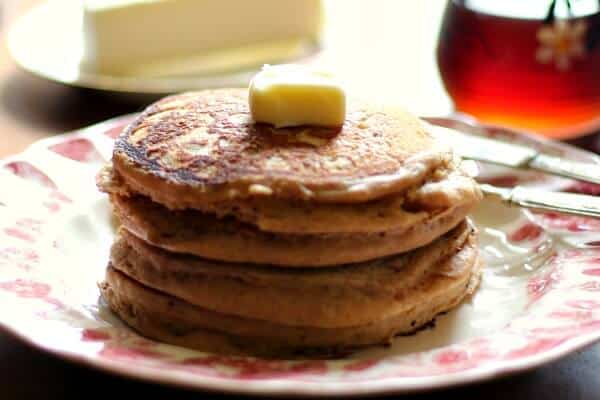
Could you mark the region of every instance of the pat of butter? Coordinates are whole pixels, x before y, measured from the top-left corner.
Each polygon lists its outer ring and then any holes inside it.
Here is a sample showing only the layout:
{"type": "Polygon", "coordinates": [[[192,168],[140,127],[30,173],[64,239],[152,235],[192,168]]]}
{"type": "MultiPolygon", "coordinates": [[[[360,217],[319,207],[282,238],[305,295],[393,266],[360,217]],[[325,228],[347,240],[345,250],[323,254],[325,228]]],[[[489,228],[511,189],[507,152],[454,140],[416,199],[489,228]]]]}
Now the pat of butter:
{"type": "Polygon", "coordinates": [[[331,74],[296,65],[281,65],[277,66],[266,66],[255,76],[250,85],[249,94],[250,109],[254,121],[271,124],[278,128],[307,125],[317,126],[334,127],[343,125],[346,111],[346,98],[345,93],[340,83],[335,80],[331,74]]]}

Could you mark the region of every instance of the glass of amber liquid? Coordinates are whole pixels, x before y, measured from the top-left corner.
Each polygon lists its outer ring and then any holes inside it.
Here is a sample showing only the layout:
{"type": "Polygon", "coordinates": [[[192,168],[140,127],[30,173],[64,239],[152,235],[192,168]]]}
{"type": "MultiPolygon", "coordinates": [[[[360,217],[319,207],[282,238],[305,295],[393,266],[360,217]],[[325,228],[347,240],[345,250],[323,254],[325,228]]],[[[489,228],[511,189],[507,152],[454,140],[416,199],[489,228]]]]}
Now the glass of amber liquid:
{"type": "Polygon", "coordinates": [[[440,34],[437,52],[438,65],[444,84],[454,103],[457,111],[471,115],[481,121],[526,130],[555,138],[566,139],[600,131],[600,0],[450,0],[447,5],[440,34]]]}

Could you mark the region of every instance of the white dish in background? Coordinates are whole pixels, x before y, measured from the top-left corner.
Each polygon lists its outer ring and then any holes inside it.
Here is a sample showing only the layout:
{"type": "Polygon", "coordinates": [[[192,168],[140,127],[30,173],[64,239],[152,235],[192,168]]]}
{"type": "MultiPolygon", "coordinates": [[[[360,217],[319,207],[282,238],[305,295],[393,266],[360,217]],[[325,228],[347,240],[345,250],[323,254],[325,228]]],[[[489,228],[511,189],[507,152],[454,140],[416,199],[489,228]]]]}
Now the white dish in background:
{"type": "Polygon", "coordinates": [[[302,62],[319,51],[319,45],[310,41],[277,41],[268,45],[262,44],[235,50],[225,50],[204,55],[186,57],[167,63],[157,64],[143,74],[132,76],[114,76],[86,70],[80,66],[83,55],[83,35],[81,14],[77,2],[72,0],[47,0],[33,8],[15,21],[7,35],[8,48],[12,57],[19,66],[30,73],[49,80],[73,86],[116,92],[153,94],[165,94],[190,90],[223,87],[235,87],[246,86],[253,75],[266,63],[302,62]]]}
{"type": "MultiPolygon", "coordinates": [[[[475,296],[452,312],[437,319],[436,326],[412,336],[396,338],[390,348],[374,348],[341,360],[268,361],[244,357],[218,356],[162,344],[140,337],[117,319],[101,302],[96,284],[103,276],[115,228],[106,197],[95,190],[94,174],[111,154],[113,138],[132,117],[124,117],[73,133],[41,140],[22,153],[0,162],[0,185],[11,190],[0,191],[0,326],[39,349],[82,364],[141,379],[198,389],[245,394],[323,396],[416,392],[485,380],[543,365],[600,339],[600,220],[551,214],[532,214],[485,200],[473,217],[481,232],[481,249],[487,264],[482,284],[475,296]]],[[[499,128],[470,125],[458,120],[434,117],[431,122],[490,137],[503,137],[578,161],[597,162],[597,157],[565,145],[525,136],[499,128]]],[[[599,187],[529,172],[513,171],[496,167],[483,169],[482,179],[498,185],[522,184],[600,193],[599,187]]]]}

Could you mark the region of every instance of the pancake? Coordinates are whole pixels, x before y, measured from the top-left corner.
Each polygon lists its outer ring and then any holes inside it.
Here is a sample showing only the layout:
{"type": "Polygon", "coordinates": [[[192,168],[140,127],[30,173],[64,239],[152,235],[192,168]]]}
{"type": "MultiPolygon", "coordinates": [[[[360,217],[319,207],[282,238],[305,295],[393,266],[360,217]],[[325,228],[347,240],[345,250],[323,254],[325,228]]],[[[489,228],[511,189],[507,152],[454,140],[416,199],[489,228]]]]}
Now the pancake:
{"type": "Polygon", "coordinates": [[[213,215],[192,210],[172,211],[142,196],[126,197],[112,195],[111,200],[115,214],[126,229],[152,245],[177,253],[189,254],[210,259],[231,262],[269,264],[284,267],[322,267],[334,265],[361,262],[404,252],[426,245],[452,229],[465,219],[471,209],[471,205],[457,207],[442,211],[429,213],[425,219],[405,230],[364,234],[286,234],[263,232],[250,225],[239,222],[232,218],[218,218],[213,215]]]}
{"type": "Polygon", "coordinates": [[[476,233],[466,217],[482,197],[479,188],[450,148],[436,141],[419,119],[402,111],[375,107],[351,100],[347,105],[347,118],[342,128],[300,127],[278,129],[251,121],[246,89],[223,89],[170,96],[150,106],[123,131],[116,141],[112,161],[97,177],[98,186],[106,193],[122,226],[113,246],[101,294],[110,308],[139,334],[164,342],[216,353],[247,354],[274,358],[337,355],[370,345],[387,344],[395,335],[413,332],[455,306],[475,290],[481,277],[476,233]]]}
{"type": "Polygon", "coordinates": [[[172,96],[155,103],[131,123],[117,139],[113,156],[114,169],[128,188],[172,209],[201,208],[207,204],[254,197],[284,199],[301,199],[316,202],[349,203],[365,202],[393,194],[418,185],[439,170],[446,170],[452,161],[452,150],[433,139],[418,118],[398,110],[387,110],[350,102],[344,126],[336,133],[327,128],[307,127],[275,129],[267,125],[255,124],[251,121],[246,89],[221,89],[172,96]]]}
{"type": "MultiPolygon", "coordinates": [[[[167,343],[215,353],[250,355],[274,358],[284,358],[298,356],[330,357],[371,345],[388,344],[395,335],[414,332],[439,314],[453,308],[476,289],[480,278],[479,263],[475,257],[463,256],[449,259],[440,268],[462,272],[451,276],[438,274],[420,285],[413,293],[401,300],[411,304],[404,312],[389,318],[362,325],[338,328],[326,328],[283,325],[267,321],[219,313],[199,307],[141,284],[110,266],[107,270],[106,279],[100,286],[103,297],[111,309],[130,326],[144,336],[167,343]]],[[[466,252],[475,251],[475,247],[464,247],[466,252]]]]}
{"type": "Polygon", "coordinates": [[[143,285],[182,299],[191,304],[220,313],[268,321],[284,325],[332,328],[364,325],[376,320],[383,320],[408,311],[414,304],[415,290],[437,275],[452,276],[464,276],[464,269],[470,267],[477,255],[475,231],[466,222],[429,245],[407,254],[381,259],[366,263],[319,269],[286,269],[255,265],[222,263],[189,256],[173,254],[151,246],[125,231],[114,244],[111,253],[111,263],[113,267],[143,285]],[[440,268],[448,259],[453,259],[451,270],[440,268]]]}
{"type": "MultiPolygon", "coordinates": [[[[322,204],[304,201],[283,200],[270,198],[259,198],[237,199],[206,204],[198,208],[201,212],[213,214],[219,217],[232,217],[239,221],[253,225],[262,231],[278,233],[300,233],[304,234],[339,233],[368,233],[392,231],[403,231],[428,219],[432,211],[440,211],[461,206],[474,206],[481,198],[481,192],[472,178],[457,165],[455,169],[432,177],[421,185],[401,193],[365,203],[355,204],[322,204]]],[[[130,192],[109,163],[97,178],[98,185],[104,192],[121,197],[135,197],[136,193],[130,192]]],[[[120,198],[116,203],[123,203],[126,199],[120,198]]],[[[138,214],[133,209],[127,213],[138,214]]],[[[127,208],[134,208],[133,204],[127,208]]]]}

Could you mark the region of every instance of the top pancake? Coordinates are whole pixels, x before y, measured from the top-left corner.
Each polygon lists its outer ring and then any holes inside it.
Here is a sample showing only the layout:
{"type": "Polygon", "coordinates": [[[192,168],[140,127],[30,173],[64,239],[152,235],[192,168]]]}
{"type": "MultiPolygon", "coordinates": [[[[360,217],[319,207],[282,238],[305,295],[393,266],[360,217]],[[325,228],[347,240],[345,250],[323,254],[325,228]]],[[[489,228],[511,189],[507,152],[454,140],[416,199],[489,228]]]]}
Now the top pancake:
{"type": "Polygon", "coordinates": [[[337,132],[327,128],[305,127],[276,129],[268,125],[254,124],[250,115],[246,89],[223,89],[181,94],[165,98],[151,106],[123,131],[117,140],[113,157],[114,168],[127,187],[171,208],[184,208],[239,198],[260,197],[309,200],[319,202],[352,203],[372,200],[419,185],[437,170],[447,168],[452,158],[451,151],[438,143],[426,132],[419,119],[399,110],[390,111],[350,102],[344,126],[337,132]]]}

